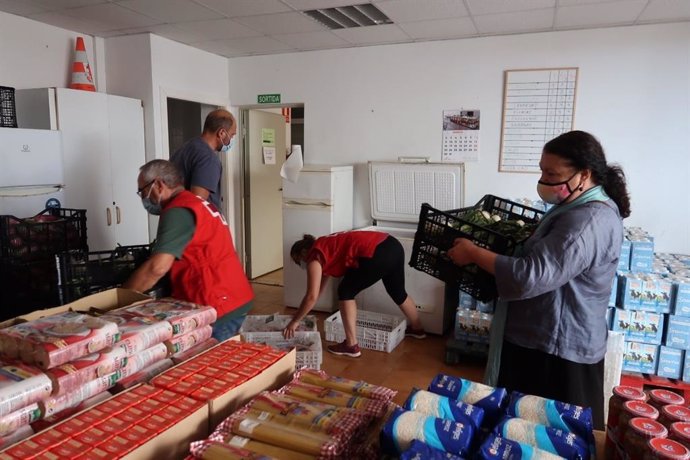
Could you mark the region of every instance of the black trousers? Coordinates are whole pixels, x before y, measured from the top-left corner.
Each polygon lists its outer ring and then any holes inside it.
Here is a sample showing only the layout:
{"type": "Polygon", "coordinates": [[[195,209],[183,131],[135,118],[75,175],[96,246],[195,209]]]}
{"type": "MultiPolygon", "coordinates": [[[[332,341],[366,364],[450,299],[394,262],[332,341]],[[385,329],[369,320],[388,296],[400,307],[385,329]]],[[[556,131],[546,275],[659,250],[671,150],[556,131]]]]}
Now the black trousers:
{"type": "Polygon", "coordinates": [[[498,382],[498,386],[512,390],[591,408],[592,413],[594,429],[604,430],[604,402],[603,391],[604,359],[594,364],[580,364],[540,351],[526,348],[504,341],[503,345],[498,382]]]}

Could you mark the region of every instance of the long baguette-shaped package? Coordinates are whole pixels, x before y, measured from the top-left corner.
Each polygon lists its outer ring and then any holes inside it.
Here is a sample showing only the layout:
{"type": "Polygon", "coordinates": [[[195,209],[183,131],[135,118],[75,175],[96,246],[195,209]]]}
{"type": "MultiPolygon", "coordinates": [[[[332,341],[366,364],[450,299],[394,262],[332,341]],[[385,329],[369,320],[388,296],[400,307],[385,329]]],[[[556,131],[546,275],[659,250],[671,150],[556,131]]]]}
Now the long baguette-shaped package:
{"type": "Polygon", "coordinates": [[[215,322],[217,318],[216,310],[212,307],[208,306],[202,306],[191,303],[169,298],[147,301],[139,303],[117,310],[118,314],[124,312],[137,316],[152,318],[159,321],[166,321],[171,324],[173,331],[173,336],[184,334],[196,329],[209,325],[215,322]]]}
{"type": "Polygon", "coordinates": [[[0,352],[10,359],[19,358],[26,363],[34,364],[43,369],[49,369],[96,352],[113,345],[119,338],[118,328],[115,323],[81,313],[68,311],[19,324],[0,330],[0,352]]]}
{"type": "MultiPolygon", "coordinates": [[[[37,433],[60,422],[85,409],[96,405],[113,396],[108,391],[104,391],[96,395],[87,399],[75,406],[61,411],[50,416],[42,416],[42,418],[32,423],[32,427],[37,433]]],[[[41,406],[39,403],[39,409],[41,406]]]]}
{"type": "Polygon", "coordinates": [[[487,438],[481,446],[477,455],[477,460],[559,460],[561,457],[528,444],[518,442],[504,438],[492,433],[487,438]]]}
{"type": "Polygon", "coordinates": [[[15,431],[27,425],[29,425],[41,417],[41,412],[37,403],[35,403],[4,416],[0,417],[0,436],[6,436],[15,431]]]}
{"type": "Polygon", "coordinates": [[[160,343],[151,347],[128,358],[127,363],[119,372],[118,381],[126,379],[143,370],[147,367],[153,364],[166,359],[168,355],[168,348],[164,343],[160,343]]]}
{"type": "Polygon", "coordinates": [[[295,379],[305,383],[333,389],[342,392],[360,396],[371,399],[389,401],[395,397],[397,391],[381,386],[373,385],[363,381],[356,381],[340,377],[330,376],[323,371],[308,369],[303,369],[296,374],[295,379]]]}
{"type": "Polygon", "coordinates": [[[1,365],[0,370],[0,416],[7,415],[31,404],[38,402],[47,398],[51,395],[52,389],[52,383],[49,377],[42,371],[38,368],[21,363],[6,363],[1,365]]]}
{"type": "Polygon", "coordinates": [[[53,395],[62,395],[76,390],[80,387],[104,375],[110,374],[123,367],[127,364],[127,354],[123,349],[116,346],[112,348],[103,350],[77,359],[65,364],[58,366],[46,371],[52,382],[53,386],[53,395]]]}
{"type": "Polygon", "coordinates": [[[283,459],[298,460],[316,460],[318,457],[284,449],[268,444],[237,436],[233,445],[212,441],[200,441],[192,443],[191,450],[195,458],[203,460],[279,460],[283,459]]]}
{"type": "Polygon", "coordinates": [[[410,410],[422,413],[433,417],[451,420],[458,422],[471,424],[476,431],[481,427],[484,415],[483,409],[457,400],[452,399],[426,391],[414,388],[403,406],[406,410],[410,410]]]}
{"type": "Polygon", "coordinates": [[[115,345],[125,351],[127,356],[133,355],[143,351],[155,345],[171,338],[173,334],[173,327],[169,322],[160,320],[150,317],[140,316],[126,311],[116,310],[100,317],[117,324],[120,332],[120,341],[115,345]]]}
{"type": "Polygon", "coordinates": [[[504,438],[521,443],[533,446],[569,460],[586,460],[590,458],[590,449],[587,441],[570,432],[545,426],[526,420],[518,418],[505,418],[495,427],[494,432],[504,438]]]}
{"type": "Polygon", "coordinates": [[[120,376],[120,370],[95,379],[71,392],[58,396],[52,396],[38,403],[44,417],[49,417],[58,414],[63,411],[77,406],[86,400],[106,391],[115,385],[120,376]]]}
{"type": "Polygon", "coordinates": [[[428,391],[473,405],[482,408],[485,414],[484,419],[485,424],[496,421],[500,416],[507,400],[507,391],[502,388],[496,388],[445,374],[438,374],[432,381],[428,387],[428,391]]]}
{"type": "Polygon", "coordinates": [[[184,334],[175,336],[164,342],[167,348],[169,356],[180,353],[190,349],[203,342],[211,338],[213,331],[211,326],[204,326],[198,329],[192,330],[184,334]]]}
{"type": "Polygon", "coordinates": [[[292,382],[279,390],[284,394],[307,400],[329,404],[335,406],[355,409],[369,415],[376,417],[381,417],[385,412],[388,406],[388,402],[383,400],[378,400],[366,398],[319,386],[305,383],[294,379],[292,382]]]}

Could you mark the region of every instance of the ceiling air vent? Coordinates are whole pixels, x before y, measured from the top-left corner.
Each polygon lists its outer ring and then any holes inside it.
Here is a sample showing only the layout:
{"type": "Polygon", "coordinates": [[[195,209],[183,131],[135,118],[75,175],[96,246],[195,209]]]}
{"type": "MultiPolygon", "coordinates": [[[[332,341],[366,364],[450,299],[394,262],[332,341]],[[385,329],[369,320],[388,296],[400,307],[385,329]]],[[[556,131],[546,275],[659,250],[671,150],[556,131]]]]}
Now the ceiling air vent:
{"type": "Polygon", "coordinates": [[[308,10],[303,13],[330,29],[339,29],[391,24],[392,20],[385,15],[382,11],[372,4],[355,5],[322,9],[308,10]]]}

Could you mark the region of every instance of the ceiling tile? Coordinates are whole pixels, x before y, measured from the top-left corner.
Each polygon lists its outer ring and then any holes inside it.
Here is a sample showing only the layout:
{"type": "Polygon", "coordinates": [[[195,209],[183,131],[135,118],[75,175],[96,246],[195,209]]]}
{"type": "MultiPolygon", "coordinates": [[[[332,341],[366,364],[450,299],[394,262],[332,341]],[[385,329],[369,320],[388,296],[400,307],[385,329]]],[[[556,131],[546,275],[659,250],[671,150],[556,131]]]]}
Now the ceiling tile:
{"type": "Polygon", "coordinates": [[[325,49],[343,47],[351,44],[331,32],[307,32],[309,33],[290,34],[274,35],[273,38],[289,45],[297,49],[302,50],[325,49]]]}
{"type": "Polygon", "coordinates": [[[571,6],[558,7],[554,26],[557,28],[573,28],[620,24],[632,24],[640,14],[647,3],[647,0],[627,0],[607,3],[587,4],[571,6]]]}
{"type": "Polygon", "coordinates": [[[419,40],[429,39],[429,40],[449,38],[458,38],[470,36],[477,34],[477,30],[472,20],[467,16],[462,18],[456,18],[442,19],[430,21],[420,21],[398,24],[407,34],[414,39],[419,40]]]}
{"type": "Polygon", "coordinates": [[[56,12],[45,12],[28,16],[31,19],[58,27],[86,34],[94,34],[98,31],[103,30],[108,27],[107,24],[96,21],[82,21],[73,17],[56,12]]]}
{"type": "Polygon", "coordinates": [[[196,45],[198,47],[214,53],[226,56],[235,56],[255,54],[267,54],[275,52],[291,51],[295,49],[287,45],[271,38],[263,37],[252,37],[229,40],[223,40],[208,42],[202,42],[196,45]]]}
{"type": "Polygon", "coordinates": [[[83,21],[87,21],[105,25],[103,28],[99,28],[98,31],[104,31],[140,27],[144,27],[160,23],[159,21],[111,3],[109,4],[97,5],[93,6],[63,10],[64,14],[74,17],[83,21]]]}
{"type": "Polygon", "coordinates": [[[149,27],[150,32],[165,38],[183,43],[189,44],[201,41],[203,41],[203,36],[192,32],[180,29],[177,25],[167,24],[162,24],[149,27]]]}
{"type": "Polygon", "coordinates": [[[679,20],[690,20],[690,1],[686,0],[651,0],[638,19],[638,21],[656,21],[679,20]]]}
{"type": "Polygon", "coordinates": [[[558,0],[558,6],[565,6],[580,5],[585,4],[600,3],[604,3],[614,1],[616,0],[558,0]]]}
{"type": "Polygon", "coordinates": [[[253,29],[269,35],[321,31],[327,30],[322,25],[301,13],[295,12],[282,13],[267,15],[261,15],[235,18],[235,20],[253,29]]]}
{"type": "Polygon", "coordinates": [[[479,33],[484,34],[502,34],[516,32],[539,31],[549,30],[553,27],[554,11],[553,7],[546,9],[499,14],[486,15],[473,17],[479,33]]]}
{"type": "MultiPolygon", "coordinates": [[[[555,0],[466,0],[470,11],[472,15],[478,15],[504,13],[546,8],[555,6],[555,0]]],[[[517,23],[515,27],[521,27],[517,23]]]]}
{"type": "Polygon", "coordinates": [[[397,25],[392,24],[382,25],[333,30],[332,32],[351,43],[359,45],[391,43],[400,42],[407,42],[411,41],[410,37],[405,34],[397,25]]]}
{"type": "Polygon", "coordinates": [[[27,16],[31,14],[35,14],[48,11],[48,8],[46,8],[38,2],[35,2],[31,0],[0,0],[0,11],[21,16],[27,16]]]}
{"type": "Polygon", "coordinates": [[[198,3],[206,6],[230,18],[240,16],[245,16],[286,12],[291,11],[291,8],[278,0],[194,0],[198,3]]]}
{"type": "Polygon", "coordinates": [[[189,32],[202,38],[197,41],[208,41],[226,39],[231,39],[255,36],[261,35],[261,33],[255,31],[230,19],[219,19],[215,20],[178,23],[174,25],[184,31],[189,32]]]}
{"type": "Polygon", "coordinates": [[[430,20],[435,19],[443,19],[467,16],[468,12],[462,0],[426,0],[423,2],[416,0],[388,0],[376,3],[377,7],[396,23],[430,20]]]}
{"type": "Polygon", "coordinates": [[[33,0],[34,3],[43,5],[51,10],[58,10],[62,9],[88,6],[100,4],[108,3],[108,0],[33,0]]]}
{"type": "Polygon", "coordinates": [[[161,21],[170,23],[186,21],[195,21],[215,19],[221,17],[219,14],[201,5],[192,2],[188,0],[126,0],[117,2],[117,4],[150,17],[155,18],[161,21]]]}
{"type": "Polygon", "coordinates": [[[371,3],[369,0],[282,0],[287,4],[296,9],[301,11],[314,9],[329,8],[343,6],[356,5],[360,4],[371,3]]]}

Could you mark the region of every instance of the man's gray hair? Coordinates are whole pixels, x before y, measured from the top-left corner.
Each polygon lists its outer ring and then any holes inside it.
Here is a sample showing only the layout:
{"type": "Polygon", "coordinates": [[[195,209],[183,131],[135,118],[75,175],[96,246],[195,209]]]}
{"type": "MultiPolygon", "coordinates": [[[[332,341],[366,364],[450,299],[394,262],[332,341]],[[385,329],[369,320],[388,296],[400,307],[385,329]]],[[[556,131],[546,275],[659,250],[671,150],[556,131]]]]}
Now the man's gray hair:
{"type": "Polygon", "coordinates": [[[183,178],[181,173],[175,165],[169,161],[160,159],[156,159],[148,162],[140,168],[140,172],[145,183],[158,179],[159,179],[169,187],[172,188],[183,186],[183,178]]]}

